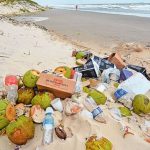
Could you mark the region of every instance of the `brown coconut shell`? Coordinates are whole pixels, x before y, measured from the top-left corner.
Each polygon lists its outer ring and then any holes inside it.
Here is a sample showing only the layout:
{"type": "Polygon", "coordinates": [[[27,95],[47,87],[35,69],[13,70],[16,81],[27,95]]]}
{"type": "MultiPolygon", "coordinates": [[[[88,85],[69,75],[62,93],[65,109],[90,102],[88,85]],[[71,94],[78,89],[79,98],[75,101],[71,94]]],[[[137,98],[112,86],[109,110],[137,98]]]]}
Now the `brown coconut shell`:
{"type": "Polygon", "coordinates": [[[25,131],[21,128],[19,129],[17,129],[12,135],[8,137],[14,144],[21,145],[26,144],[28,138],[26,132],[23,132],[25,131]]]}
{"type": "Polygon", "coordinates": [[[67,135],[65,131],[61,125],[57,127],[56,126],[55,131],[56,134],[60,139],[64,139],[64,141],[67,137],[67,135]]]}

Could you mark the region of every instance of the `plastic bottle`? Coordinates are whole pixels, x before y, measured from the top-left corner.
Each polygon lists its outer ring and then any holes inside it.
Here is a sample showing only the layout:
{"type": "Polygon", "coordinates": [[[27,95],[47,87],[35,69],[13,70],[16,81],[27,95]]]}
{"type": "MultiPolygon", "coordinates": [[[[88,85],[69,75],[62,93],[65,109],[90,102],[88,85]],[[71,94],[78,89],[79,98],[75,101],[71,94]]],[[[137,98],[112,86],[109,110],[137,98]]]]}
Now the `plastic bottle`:
{"type": "Polygon", "coordinates": [[[132,102],[134,98],[135,95],[134,94],[128,87],[124,86],[119,88],[118,88],[114,94],[114,95],[118,101],[122,103],[127,107],[130,109],[132,108],[132,102]]]}
{"type": "Polygon", "coordinates": [[[13,103],[15,104],[18,97],[18,91],[17,93],[18,89],[18,80],[16,76],[12,75],[7,75],[5,78],[5,87],[7,91],[7,99],[13,103]]]}
{"type": "Polygon", "coordinates": [[[53,110],[51,107],[48,107],[46,110],[46,114],[45,118],[43,122],[44,133],[43,138],[43,144],[45,145],[49,145],[52,141],[53,143],[53,132],[54,124],[54,120],[52,116],[53,110]]]}
{"type": "Polygon", "coordinates": [[[92,113],[94,119],[97,121],[102,123],[106,123],[106,121],[104,117],[103,111],[102,110],[99,105],[98,107],[97,105],[93,99],[92,97],[88,97],[84,102],[84,106],[92,113]]]}
{"type": "Polygon", "coordinates": [[[80,94],[82,91],[82,84],[81,80],[82,78],[82,74],[78,72],[75,72],[74,77],[74,78],[76,81],[76,87],[75,92],[76,94],[80,94]]]}
{"type": "Polygon", "coordinates": [[[7,88],[7,99],[13,103],[15,104],[18,97],[18,94],[17,89],[18,91],[18,86],[14,85],[9,85],[7,88]]]}

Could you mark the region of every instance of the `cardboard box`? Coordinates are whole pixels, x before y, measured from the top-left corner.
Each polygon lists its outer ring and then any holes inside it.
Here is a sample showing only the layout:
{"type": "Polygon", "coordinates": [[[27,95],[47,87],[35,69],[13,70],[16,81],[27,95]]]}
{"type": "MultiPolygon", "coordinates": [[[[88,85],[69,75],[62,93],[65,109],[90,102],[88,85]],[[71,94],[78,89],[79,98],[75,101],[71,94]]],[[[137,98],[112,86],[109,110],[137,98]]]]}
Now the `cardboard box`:
{"type": "Polygon", "coordinates": [[[40,77],[37,82],[37,86],[40,91],[46,90],[52,92],[56,97],[63,98],[63,99],[69,97],[71,97],[74,93],[75,91],[76,81],[74,80],[64,78],[55,76],[51,74],[46,74],[42,73],[41,75],[40,73],[40,77]]]}

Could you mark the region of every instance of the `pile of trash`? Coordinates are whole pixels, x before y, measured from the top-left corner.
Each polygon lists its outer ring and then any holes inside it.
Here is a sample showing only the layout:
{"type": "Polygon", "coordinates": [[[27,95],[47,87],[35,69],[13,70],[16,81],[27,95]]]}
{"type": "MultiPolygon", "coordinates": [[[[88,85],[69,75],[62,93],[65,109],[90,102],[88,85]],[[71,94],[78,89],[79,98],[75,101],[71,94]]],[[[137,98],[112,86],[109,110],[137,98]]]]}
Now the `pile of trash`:
{"type": "MultiPolygon", "coordinates": [[[[144,139],[148,142],[150,142],[150,98],[147,96],[150,91],[150,78],[144,67],[133,65],[128,65],[123,61],[118,53],[114,53],[106,58],[102,58],[95,56],[89,51],[78,51],[74,50],[72,54],[76,61],[77,66],[72,68],[65,66],[60,66],[53,70],[45,70],[41,72],[36,70],[29,70],[22,76],[10,75],[6,75],[3,80],[3,86],[0,90],[0,134],[5,136],[5,133],[11,142],[17,145],[22,145],[28,143],[26,142],[34,137],[35,129],[35,124],[42,124],[43,128],[43,144],[50,144],[53,140],[54,132],[60,139],[65,140],[72,137],[73,134],[71,130],[66,131],[63,125],[63,117],[79,114],[89,119],[93,119],[98,122],[106,124],[107,122],[103,109],[103,106],[107,106],[111,116],[120,123],[124,138],[129,134],[134,135],[131,128],[121,122],[123,117],[127,117],[129,119],[133,119],[133,114],[143,117],[145,121],[140,127],[144,134],[144,139]],[[117,107],[109,108],[109,103],[119,103],[123,106],[117,107]]],[[[99,138],[95,135],[91,135],[85,143],[86,150],[112,150],[113,145],[107,138],[103,137],[99,138]]]]}

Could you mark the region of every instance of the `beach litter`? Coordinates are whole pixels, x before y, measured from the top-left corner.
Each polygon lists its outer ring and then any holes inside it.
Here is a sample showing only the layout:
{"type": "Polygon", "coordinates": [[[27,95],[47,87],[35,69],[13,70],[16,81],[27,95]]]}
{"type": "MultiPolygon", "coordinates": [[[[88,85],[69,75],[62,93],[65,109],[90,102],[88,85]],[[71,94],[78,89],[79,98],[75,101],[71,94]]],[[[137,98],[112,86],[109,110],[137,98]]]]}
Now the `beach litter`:
{"type": "Polygon", "coordinates": [[[112,146],[113,147],[111,142],[106,138],[104,137],[99,138],[101,139],[97,139],[97,136],[92,136],[90,137],[89,137],[85,145],[86,145],[86,150],[112,150],[112,146]]]}
{"type": "MultiPolygon", "coordinates": [[[[147,94],[150,90],[150,85],[145,68],[138,66],[130,65],[126,65],[118,53],[113,53],[107,58],[102,58],[94,55],[89,51],[75,51],[71,55],[75,57],[75,61],[79,61],[78,66],[73,67],[63,66],[59,66],[52,71],[47,70],[41,71],[30,69],[23,76],[13,75],[6,75],[3,80],[0,91],[0,135],[5,133],[12,143],[19,145],[26,144],[28,140],[34,138],[35,132],[36,124],[41,125],[42,123],[43,131],[43,135],[41,144],[48,145],[57,139],[53,138],[54,134],[65,142],[67,138],[71,138],[77,133],[72,128],[72,126],[66,126],[65,123],[66,118],[72,118],[72,121],[81,117],[86,121],[94,121],[100,124],[109,124],[108,117],[110,117],[116,122],[120,124],[120,128],[117,129],[121,131],[124,139],[128,135],[135,135],[135,133],[130,126],[124,124],[125,119],[129,120],[128,125],[133,123],[139,125],[141,131],[144,135],[143,140],[149,142],[150,130],[148,117],[150,114],[150,100],[147,94]],[[137,121],[132,121],[136,114],[140,118],[144,119],[145,123],[140,123],[137,121]]],[[[86,150],[112,150],[114,144],[104,137],[97,138],[95,134],[94,136],[89,137],[85,145],[86,150]]],[[[36,146],[40,148],[40,145],[36,146]]]]}
{"type": "Polygon", "coordinates": [[[61,139],[64,139],[64,141],[67,137],[67,135],[62,125],[59,125],[59,126],[55,128],[55,132],[57,136],[61,139]]]}

